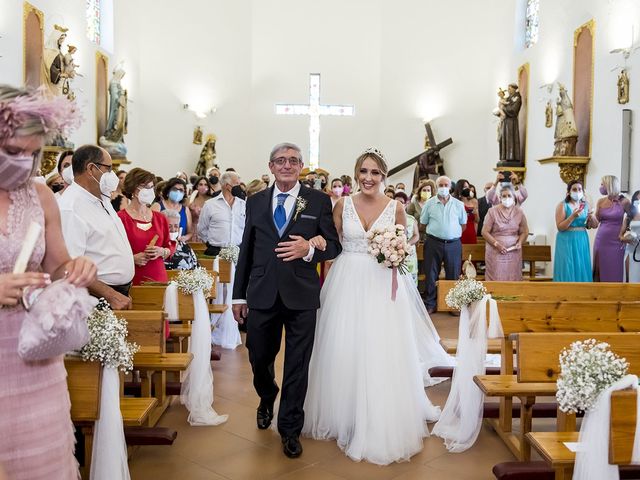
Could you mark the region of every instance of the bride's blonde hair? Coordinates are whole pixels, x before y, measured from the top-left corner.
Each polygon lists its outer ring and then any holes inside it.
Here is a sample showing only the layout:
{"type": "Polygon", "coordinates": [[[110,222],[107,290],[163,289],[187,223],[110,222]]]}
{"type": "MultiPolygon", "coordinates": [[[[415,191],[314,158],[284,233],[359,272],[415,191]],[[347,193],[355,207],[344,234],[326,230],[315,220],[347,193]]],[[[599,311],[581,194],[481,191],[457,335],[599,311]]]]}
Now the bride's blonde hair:
{"type": "Polygon", "coordinates": [[[358,157],[355,164],[354,173],[354,178],[357,179],[359,171],[361,168],[365,160],[368,158],[374,161],[380,170],[382,174],[383,178],[383,183],[386,183],[388,168],[385,158],[381,151],[376,148],[368,148],[358,157]]]}

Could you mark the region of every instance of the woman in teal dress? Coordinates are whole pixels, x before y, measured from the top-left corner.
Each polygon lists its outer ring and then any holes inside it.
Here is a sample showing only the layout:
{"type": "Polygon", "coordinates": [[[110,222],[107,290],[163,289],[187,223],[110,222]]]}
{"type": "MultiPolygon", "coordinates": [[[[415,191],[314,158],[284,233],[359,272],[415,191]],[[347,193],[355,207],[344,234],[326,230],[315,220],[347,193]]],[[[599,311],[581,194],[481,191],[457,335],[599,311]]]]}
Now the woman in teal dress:
{"type": "Polygon", "coordinates": [[[593,278],[592,273],[589,238],[586,229],[596,227],[598,223],[589,206],[584,199],[583,185],[580,181],[574,180],[567,185],[567,197],[556,207],[556,222],[558,230],[555,247],[553,280],[561,282],[591,282],[593,278]]]}

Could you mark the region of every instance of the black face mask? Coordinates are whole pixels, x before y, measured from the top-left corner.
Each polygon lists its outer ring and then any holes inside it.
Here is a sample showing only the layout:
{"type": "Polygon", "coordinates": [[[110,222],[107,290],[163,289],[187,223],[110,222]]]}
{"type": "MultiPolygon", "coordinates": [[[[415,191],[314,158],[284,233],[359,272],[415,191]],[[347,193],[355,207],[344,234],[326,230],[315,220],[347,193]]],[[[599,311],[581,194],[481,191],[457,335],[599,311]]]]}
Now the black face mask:
{"type": "Polygon", "coordinates": [[[52,184],[51,187],[50,187],[53,192],[53,193],[57,193],[63,190],[64,189],[64,185],[58,184],[52,184]]]}
{"type": "Polygon", "coordinates": [[[471,192],[469,188],[466,188],[461,191],[461,195],[466,198],[469,198],[470,196],[470,192],[471,192]]]}
{"type": "Polygon", "coordinates": [[[240,185],[235,185],[237,186],[233,186],[231,190],[231,194],[235,197],[239,198],[243,200],[246,199],[246,194],[244,190],[242,189],[240,185]]]}
{"type": "Polygon", "coordinates": [[[209,181],[211,185],[215,185],[218,184],[219,180],[219,177],[213,175],[209,177],[209,181]]]}

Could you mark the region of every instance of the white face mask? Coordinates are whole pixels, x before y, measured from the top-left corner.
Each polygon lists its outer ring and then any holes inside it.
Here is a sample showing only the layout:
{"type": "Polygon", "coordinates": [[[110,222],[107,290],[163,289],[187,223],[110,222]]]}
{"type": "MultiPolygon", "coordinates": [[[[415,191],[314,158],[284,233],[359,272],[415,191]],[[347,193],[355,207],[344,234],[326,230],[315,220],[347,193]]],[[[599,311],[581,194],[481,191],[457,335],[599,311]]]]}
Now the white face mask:
{"type": "Polygon", "coordinates": [[[74,177],[73,170],[71,164],[63,169],[61,175],[64,181],[67,185],[71,185],[73,183],[74,177]]]}
{"type": "Polygon", "coordinates": [[[396,193],[398,192],[402,192],[406,191],[402,188],[398,188],[400,189],[396,189],[396,193]]]}
{"type": "Polygon", "coordinates": [[[450,189],[447,187],[438,187],[438,196],[445,198],[449,196],[450,189]]]}
{"type": "Polygon", "coordinates": [[[506,198],[502,198],[501,201],[502,205],[508,208],[514,205],[514,199],[511,197],[504,197],[506,198]]]}
{"type": "Polygon", "coordinates": [[[633,202],[633,206],[636,208],[640,208],[640,200],[637,200],[633,202]]]}
{"type": "Polygon", "coordinates": [[[582,192],[578,192],[572,191],[570,194],[571,199],[574,201],[578,202],[578,201],[582,200],[583,196],[583,194],[582,192]]]}
{"type": "Polygon", "coordinates": [[[170,240],[173,241],[177,241],[180,232],[179,231],[177,232],[171,232],[170,235],[170,240]]]}
{"type": "MultiPolygon", "coordinates": [[[[99,184],[100,190],[103,196],[110,197],[112,193],[116,190],[119,184],[119,180],[117,176],[113,170],[111,170],[102,174],[99,181],[96,180],[99,184]]],[[[91,177],[95,180],[95,177],[91,177]]]]}
{"type": "Polygon", "coordinates": [[[155,199],[155,193],[153,188],[141,188],[137,196],[137,197],[141,204],[149,205],[153,203],[155,199]]]}

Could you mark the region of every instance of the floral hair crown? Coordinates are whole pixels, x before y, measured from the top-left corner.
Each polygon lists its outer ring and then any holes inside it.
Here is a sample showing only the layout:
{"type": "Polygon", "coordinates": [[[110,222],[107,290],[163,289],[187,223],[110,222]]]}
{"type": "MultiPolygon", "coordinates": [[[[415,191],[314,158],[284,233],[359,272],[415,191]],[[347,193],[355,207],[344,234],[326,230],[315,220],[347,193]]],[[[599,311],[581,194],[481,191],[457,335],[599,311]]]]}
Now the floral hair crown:
{"type": "Polygon", "coordinates": [[[369,147],[363,152],[363,156],[365,154],[372,154],[379,157],[380,158],[386,163],[386,159],[383,153],[377,148],[373,147],[369,147]]]}
{"type": "Polygon", "coordinates": [[[51,137],[59,134],[65,136],[78,127],[82,120],[80,111],[76,103],[63,96],[48,97],[42,88],[35,91],[6,100],[0,100],[0,142],[15,136],[17,131],[25,125],[30,120],[37,119],[41,122],[46,136],[51,137]]]}

